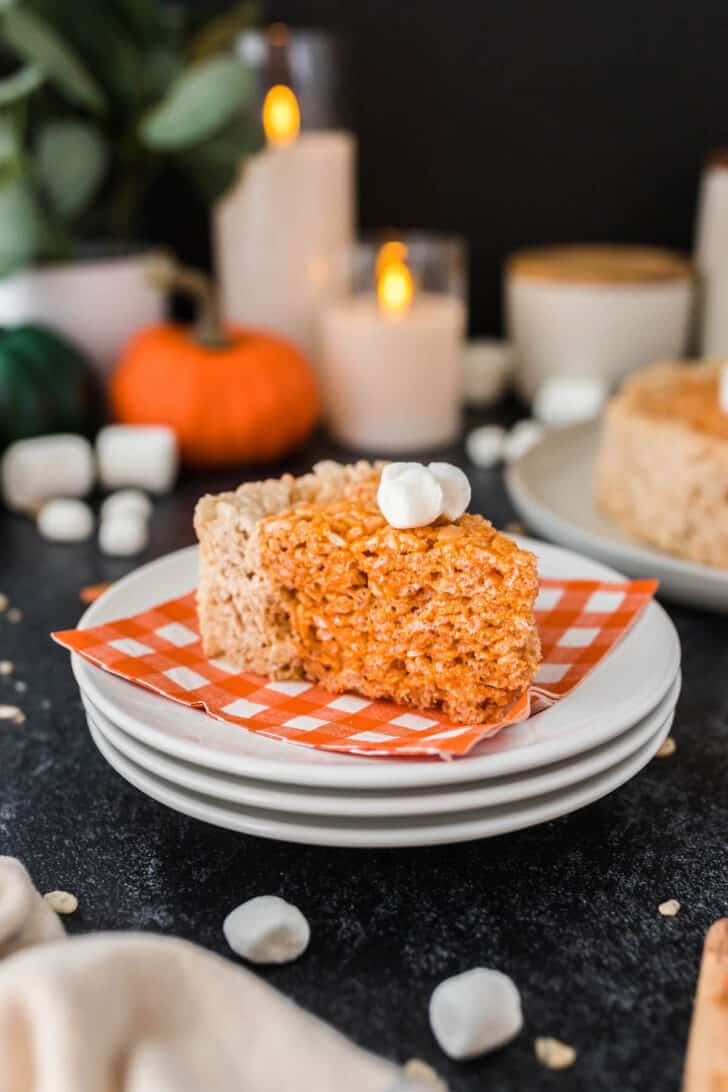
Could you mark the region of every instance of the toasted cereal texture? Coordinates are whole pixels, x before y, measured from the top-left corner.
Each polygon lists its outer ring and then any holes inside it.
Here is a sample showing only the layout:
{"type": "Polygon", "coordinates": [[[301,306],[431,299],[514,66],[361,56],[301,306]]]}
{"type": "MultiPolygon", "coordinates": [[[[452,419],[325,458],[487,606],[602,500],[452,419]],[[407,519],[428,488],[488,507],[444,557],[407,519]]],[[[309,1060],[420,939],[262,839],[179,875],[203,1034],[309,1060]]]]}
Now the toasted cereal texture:
{"type": "Polygon", "coordinates": [[[202,497],[196,506],[194,524],[200,543],[200,576],[198,590],[198,610],[204,651],[209,657],[223,656],[236,665],[254,673],[280,678],[303,678],[303,666],[279,589],[273,585],[260,560],[258,525],[267,517],[305,503],[325,502],[336,496],[345,497],[360,489],[375,491],[379,472],[372,464],[362,461],[349,467],[327,461],[317,464],[312,473],[296,479],[288,474],[281,478],[243,484],[235,491],[202,497]]]}
{"type": "Polygon", "coordinates": [[[266,514],[247,512],[248,528],[241,531],[240,505],[218,498],[213,519],[207,497],[198,508],[197,525],[203,545],[200,615],[206,653],[223,656],[245,669],[281,678],[308,678],[335,692],[353,690],[367,697],[389,699],[423,709],[439,709],[459,723],[483,723],[504,711],[527,689],[541,656],[533,612],[537,589],[536,559],[476,515],[409,530],[396,530],[387,524],[374,501],[378,472],[361,464],[345,475],[327,472],[328,487],[320,490],[287,481],[281,504],[272,501],[266,514]],[[220,510],[221,505],[232,505],[235,515],[220,510]]]}
{"type": "Polygon", "coordinates": [[[700,364],[659,364],[641,371],[627,380],[605,413],[595,475],[595,490],[598,507],[631,535],[666,552],[705,564],[728,568],[728,417],[719,410],[719,362],[700,364]]]}

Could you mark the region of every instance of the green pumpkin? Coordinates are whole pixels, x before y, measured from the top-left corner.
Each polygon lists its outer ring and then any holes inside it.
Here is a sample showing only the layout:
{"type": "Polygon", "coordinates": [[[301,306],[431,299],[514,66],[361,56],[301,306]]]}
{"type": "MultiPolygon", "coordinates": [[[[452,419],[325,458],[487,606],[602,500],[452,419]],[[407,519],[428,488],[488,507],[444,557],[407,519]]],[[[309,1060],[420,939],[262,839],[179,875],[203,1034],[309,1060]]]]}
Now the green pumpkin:
{"type": "Polygon", "coordinates": [[[15,440],[57,432],[90,433],[98,423],[100,406],[98,390],[89,363],[81,352],[53,331],[40,325],[28,324],[10,328],[0,328],[0,450],[15,440]]]}

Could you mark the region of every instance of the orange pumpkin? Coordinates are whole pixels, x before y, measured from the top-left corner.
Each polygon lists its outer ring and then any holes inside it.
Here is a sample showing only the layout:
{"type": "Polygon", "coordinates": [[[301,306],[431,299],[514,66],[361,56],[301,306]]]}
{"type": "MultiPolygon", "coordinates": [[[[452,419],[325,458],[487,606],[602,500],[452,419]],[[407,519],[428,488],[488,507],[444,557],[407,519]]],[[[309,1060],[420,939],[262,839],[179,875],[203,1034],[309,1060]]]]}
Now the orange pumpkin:
{"type": "Polygon", "coordinates": [[[183,460],[191,465],[216,466],[278,459],[306,439],[317,421],[320,405],[314,374],[305,356],[289,342],[265,332],[235,327],[221,329],[211,289],[202,275],[172,267],[174,273],[158,279],[199,296],[204,309],[195,331],[178,325],[157,325],[140,332],[129,343],[110,382],[110,402],[115,419],[128,424],[166,424],[176,432],[183,460]]]}

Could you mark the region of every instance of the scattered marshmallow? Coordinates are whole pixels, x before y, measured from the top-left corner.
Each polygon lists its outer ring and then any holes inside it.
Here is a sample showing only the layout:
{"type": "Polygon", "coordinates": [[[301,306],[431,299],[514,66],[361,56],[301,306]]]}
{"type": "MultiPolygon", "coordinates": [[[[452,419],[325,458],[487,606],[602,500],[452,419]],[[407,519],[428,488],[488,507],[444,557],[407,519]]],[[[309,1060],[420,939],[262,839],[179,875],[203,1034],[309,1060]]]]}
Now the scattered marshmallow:
{"type": "Polygon", "coordinates": [[[671,917],[677,915],[681,909],[681,905],[679,901],[675,899],[669,899],[659,905],[658,909],[661,916],[671,917]]]}
{"type": "Polygon", "coordinates": [[[525,419],[516,423],[507,434],[503,443],[503,457],[508,462],[517,460],[533,448],[540,440],[545,432],[542,424],[532,419],[525,419]]]}
{"type": "Polygon", "coordinates": [[[558,1070],[567,1068],[574,1064],[577,1054],[574,1047],[552,1037],[538,1037],[534,1043],[535,1054],[539,1061],[547,1068],[554,1070],[558,1070]]]}
{"type": "Polygon", "coordinates": [[[445,980],[437,986],[430,999],[429,1016],[433,1033],[440,1047],[452,1058],[458,1060],[472,1058],[501,1046],[513,1039],[520,1031],[523,1025],[520,995],[513,981],[506,975],[496,970],[476,968],[445,980]]]}
{"type": "Polygon", "coordinates": [[[94,516],[88,505],[81,500],[68,498],[58,498],[46,502],[39,511],[37,518],[38,533],[50,541],[62,543],[80,542],[89,538],[94,531],[94,516]]]}
{"type": "Polygon", "coordinates": [[[166,426],[144,425],[112,425],[101,429],[96,438],[96,450],[101,481],[108,490],[131,486],[141,488],[155,494],[166,493],[172,486],[178,469],[178,449],[174,432],[166,426]]]}
{"type": "Polygon", "coordinates": [[[728,361],[722,365],[720,370],[719,387],[719,399],[720,409],[723,414],[728,414],[728,361]]]}
{"type": "Polygon", "coordinates": [[[452,521],[459,519],[467,510],[471,500],[471,485],[465,473],[459,468],[451,464],[442,462],[430,462],[427,468],[439,484],[442,491],[442,502],[441,515],[452,521]]]}
{"type": "Polygon", "coordinates": [[[111,556],[122,557],[133,556],[142,552],[146,547],[149,541],[148,520],[137,513],[129,511],[124,511],[111,515],[102,520],[99,530],[99,545],[102,552],[111,556]]]}
{"type": "Polygon", "coordinates": [[[226,918],[223,924],[223,932],[228,943],[235,953],[255,963],[285,963],[297,959],[307,948],[310,938],[310,928],[308,922],[298,908],[277,896],[267,895],[250,899],[233,910],[226,918]]]}
{"type": "Polygon", "coordinates": [[[72,434],[58,434],[17,441],[8,447],[2,459],[2,491],[6,504],[12,509],[31,513],[44,502],[55,497],[83,497],[92,489],[95,478],[95,465],[91,446],[83,436],[72,434]]]}
{"type": "Polygon", "coordinates": [[[380,510],[389,524],[397,529],[403,529],[426,526],[434,522],[442,514],[443,502],[443,489],[432,473],[421,463],[391,463],[383,468],[377,495],[377,500],[380,510]]]}
{"type": "Polygon", "coordinates": [[[463,395],[466,402],[472,405],[485,406],[495,403],[506,392],[513,370],[513,348],[506,342],[493,339],[478,339],[466,342],[462,359],[463,381],[463,395]]]}
{"type": "Polygon", "coordinates": [[[100,509],[100,518],[103,520],[113,515],[130,512],[147,519],[151,517],[153,506],[147,494],[138,489],[129,488],[116,491],[108,495],[102,503],[100,509]]]}
{"type": "Polygon", "coordinates": [[[535,396],[532,409],[535,418],[546,426],[557,428],[593,419],[601,412],[608,394],[607,386],[604,381],[594,377],[586,376],[556,375],[544,380],[540,385],[535,396]]]}
{"type": "Polygon", "coordinates": [[[503,450],[506,434],[505,429],[497,425],[485,425],[474,429],[466,436],[465,445],[467,456],[476,466],[483,468],[493,468],[503,459],[503,450]]]}

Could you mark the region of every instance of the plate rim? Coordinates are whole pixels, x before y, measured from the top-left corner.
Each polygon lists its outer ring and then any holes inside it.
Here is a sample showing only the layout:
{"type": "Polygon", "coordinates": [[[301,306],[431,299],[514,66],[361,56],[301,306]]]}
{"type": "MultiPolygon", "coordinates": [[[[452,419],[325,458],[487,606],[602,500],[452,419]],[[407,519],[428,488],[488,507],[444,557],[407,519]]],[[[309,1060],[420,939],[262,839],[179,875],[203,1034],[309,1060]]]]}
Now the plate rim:
{"type": "MultiPolygon", "coordinates": [[[[357,788],[401,787],[478,779],[514,773],[576,754],[604,741],[643,717],[665,696],[679,668],[681,651],[674,625],[662,607],[653,601],[632,630],[632,635],[650,619],[664,628],[664,634],[671,647],[669,662],[660,681],[616,725],[608,716],[599,729],[590,724],[569,732],[560,740],[541,741],[512,752],[469,756],[449,762],[430,760],[357,758],[347,762],[316,765],[315,761],[301,762],[290,756],[282,760],[264,757],[233,755],[200,743],[174,737],[143,723],[132,713],[128,713],[103,692],[103,681],[111,679],[120,686],[134,686],[72,654],[72,668],[80,689],[112,720],[134,736],[164,752],[205,767],[273,781],[287,781],[295,784],[357,788]]],[[[146,581],[160,567],[193,563],[198,547],[192,546],[174,552],[138,568],[118,582],[85,611],[79,623],[81,629],[94,623],[108,597],[121,591],[131,582],[146,581]]],[[[522,544],[565,555],[575,552],[521,536],[522,544]]],[[[601,579],[625,579],[616,570],[587,558],[579,558],[602,571],[601,579]]],[[[165,698],[146,691],[146,699],[164,702],[165,698]]],[[[279,745],[296,751],[295,744],[279,745]]],[[[602,670],[609,657],[596,670],[602,670]]]]}
{"type": "Polygon", "coordinates": [[[480,807],[508,805],[573,785],[608,768],[636,751],[675,709],[682,684],[679,671],[668,693],[648,714],[614,738],[569,758],[529,772],[507,776],[492,786],[493,779],[409,790],[404,798],[400,792],[369,790],[369,796],[356,796],[357,790],[333,790],[337,795],[303,786],[272,785],[269,781],[235,786],[235,775],[200,768],[189,770],[179,766],[180,762],[133,738],[82,695],[86,716],[118,752],[146,771],[186,790],[200,793],[230,804],[285,810],[295,809],[298,813],[356,818],[413,816],[462,811],[480,807]]]}
{"type": "MultiPolygon", "coordinates": [[[[115,750],[106,739],[100,744],[97,731],[89,724],[91,736],[101,755],[117,774],[139,791],[172,810],[191,818],[243,834],[299,844],[361,849],[402,848],[471,841],[513,832],[547,822],[578,810],[609,795],[638,774],[654,757],[655,753],[670,731],[675,715],[673,711],[642,748],[604,773],[588,779],[568,794],[549,794],[553,799],[538,813],[537,797],[521,810],[515,824],[508,816],[508,809],[493,822],[495,828],[484,834],[483,827],[489,820],[477,819],[452,824],[442,823],[437,828],[413,825],[405,829],[400,823],[389,830],[383,829],[358,831],[340,824],[338,830],[323,825],[315,829],[305,824],[275,820],[259,820],[244,813],[234,827],[219,820],[225,809],[218,806],[210,807],[207,815],[193,813],[203,811],[208,805],[176,806],[169,802],[179,792],[162,788],[167,800],[143,787],[144,781],[157,782],[161,779],[142,771],[132,780],[120,769],[118,752],[114,753],[114,761],[108,755],[115,750]],[[563,808],[563,795],[568,797],[568,806],[563,808]],[[210,818],[210,813],[216,813],[217,820],[210,818]],[[583,794],[587,783],[591,787],[583,794]]],[[[121,758],[121,766],[129,762],[121,758]]]]}

